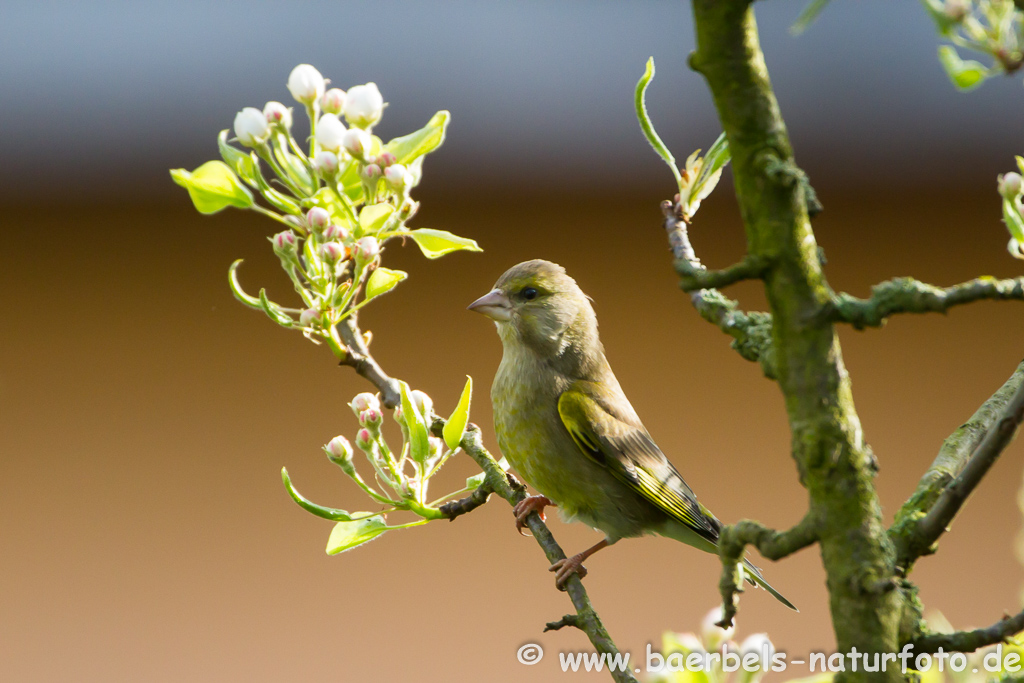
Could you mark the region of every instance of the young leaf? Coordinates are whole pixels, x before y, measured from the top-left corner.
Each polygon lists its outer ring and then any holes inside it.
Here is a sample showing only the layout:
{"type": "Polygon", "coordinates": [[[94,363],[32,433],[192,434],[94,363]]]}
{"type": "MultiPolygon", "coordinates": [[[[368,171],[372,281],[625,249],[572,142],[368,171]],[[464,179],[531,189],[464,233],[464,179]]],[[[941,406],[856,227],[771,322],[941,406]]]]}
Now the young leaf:
{"type": "Polygon", "coordinates": [[[958,89],[968,91],[980,85],[988,75],[988,69],[979,62],[972,60],[962,60],[954,48],[948,45],[944,45],[938,48],[939,60],[953,83],[958,89]]]}
{"type": "Polygon", "coordinates": [[[302,213],[302,208],[298,201],[291,197],[282,193],[271,186],[263,177],[259,170],[256,154],[252,153],[251,160],[255,167],[254,179],[261,194],[272,206],[286,213],[297,215],[302,213]]]}
{"type": "Polygon", "coordinates": [[[224,160],[235,172],[240,177],[251,184],[255,185],[255,169],[251,157],[246,153],[228,144],[227,139],[229,130],[222,130],[218,137],[218,145],[221,155],[224,160]]]}
{"type": "Polygon", "coordinates": [[[1012,200],[1004,198],[1002,203],[1003,215],[1003,219],[1012,237],[1019,243],[1024,244],[1024,217],[1022,217],[1018,204],[1012,200]]]}
{"type": "Polygon", "coordinates": [[[1021,174],[1024,174],[1024,156],[1016,156],[1015,158],[1021,174]]]}
{"type": "Polygon", "coordinates": [[[246,188],[228,165],[221,161],[210,161],[191,172],[181,169],[170,170],[174,182],[187,189],[195,207],[201,214],[212,214],[230,206],[247,209],[253,205],[252,193],[246,188]]]}
{"type": "Polygon", "coordinates": [[[395,209],[391,204],[385,203],[379,203],[374,205],[364,206],[359,213],[359,221],[362,235],[371,235],[377,233],[387,220],[393,213],[395,209]]]}
{"type": "Polygon", "coordinates": [[[467,477],[465,488],[477,488],[482,485],[486,478],[486,473],[481,472],[468,478],[467,477]]]}
{"type": "Polygon", "coordinates": [[[407,277],[407,273],[403,271],[390,269],[382,267],[378,267],[372,272],[367,281],[364,301],[368,301],[391,290],[400,282],[407,277]]]}
{"type": "Polygon", "coordinates": [[[424,255],[429,259],[435,259],[454,251],[463,250],[478,252],[482,251],[475,240],[458,236],[443,230],[421,228],[407,233],[416,243],[424,255]]]}
{"type": "Polygon", "coordinates": [[[351,521],[351,515],[345,510],[324,507],[313,503],[300,494],[295,488],[292,483],[286,468],[282,468],[282,480],[289,494],[298,505],[309,512],[317,516],[334,521],[351,521]]]}
{"type": "Polygon", "coordinates": [[[398,163],[408,165],[416,159],[434,150],[444,142],[447,126],[450,120],[450,112],[442,110],[436,113],[423,128],[408,135],[393,139],[384,146],[384,150],[394,154],[398,163]]]}
{"type": "Polygon", "coordinates": [[[238,259],[233,263],[229,269],[229,285],[236,299],[248,306],[255,309],[262,309],[262,305],[260,300],[247,294],[241,287],[237,279],[237,270],[242,263],[244,259],[238,259]]]}
{"type": "Polygon", "coordinates": [[[295,323],[293,319],[281,310],[279,306],[268,299],[265,289],[261,289],[259,297],[260,307],[266,314],[270,318],[280,325],[289,328],[293,327],[295,323]]]}
{"type": "Polygon", "coordinates": [[[829,2],[829,0],[811,0],[798,17],[790,29],[791,35],[799,35],[803,33],[817,17],[829,2]]]}
{"type": "Polygon", "coordinates": [[[379,515],[352,521],[339,521],[332,530],[327,544],[326,551],[329,555],[339,554],[371,540],[384,533],[388,528],[379,515]]]}
{"type": "Polygon", "coordinates": [[[409,431],[410,451],[410,457],[416,462],[422,463],[429,453],[429,446],[427,428],[423,417],[409,398],[409,388],[405,382],[400,382],[402,413],[409,431]]]}
{"type": "Polygon", "coordinates": [[[645,73],[638,82],[635,91],[635,104],[636,114],[643,133],[654,150],[665,162],[670,168],[678,185],[682,183],[682,179],[674,158],[656,132],[646,110],[645,97],[646,90],[655,73],[654,58],[650,57],[646,65],[645,73]]]}
{"type": "Polygon", "coordinates": [[[443,435],[445,442],[452,451],[458,448],[465,430],[468,420],[471,401],[472,387],[472,378],[467,375],[467,381],[458,404],[456,408],[448,420],[443,430],[443,435]]]}

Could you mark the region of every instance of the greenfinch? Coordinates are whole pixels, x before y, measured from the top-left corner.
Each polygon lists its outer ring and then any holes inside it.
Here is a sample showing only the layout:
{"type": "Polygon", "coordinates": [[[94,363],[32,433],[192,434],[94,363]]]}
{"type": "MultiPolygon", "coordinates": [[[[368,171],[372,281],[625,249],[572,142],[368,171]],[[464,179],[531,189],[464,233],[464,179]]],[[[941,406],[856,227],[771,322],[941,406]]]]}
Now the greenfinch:
{"type": "MultiPolygon", "coordinates": [[[[532,510],[543,514],[545,506],[556,506],[565,520],[583,522],[603,533],[605,538],[591,548],[551,566],[559,588],[572,573],[585,576],[584,561],[595,552],[624,538],[656,533],[715,554],[722,523],[702,504],[650,436],[623,392],[607,360],[599,336],[596,316],[589,299],[562,267],[544,260],[531,260],[512,267],[499,278],[493,289],[468,307],[495,321],[504,352],[492,386],[494,427],[500,449],[524,480],[541,494],[525,498],[514,510],[519,531],[532,510]]],[[[746,580],[764,588],[787,607],[797,609],[765,581],[759,569],[744,559],[746,580]]]]}

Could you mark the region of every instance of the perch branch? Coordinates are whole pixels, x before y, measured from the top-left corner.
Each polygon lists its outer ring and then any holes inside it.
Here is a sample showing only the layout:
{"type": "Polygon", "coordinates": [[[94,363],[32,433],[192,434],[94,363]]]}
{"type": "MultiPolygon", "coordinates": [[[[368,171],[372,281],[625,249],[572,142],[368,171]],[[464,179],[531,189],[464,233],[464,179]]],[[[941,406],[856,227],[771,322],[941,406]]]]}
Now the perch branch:
{"type": "Polygon", "coordinates": [[[970,493],[998,457],[1016,431],[1024,404],[1024,361],[1013,374],[974,414],[971,418],[946,439],[933,463],[921,479],[915,492],[899,511],[889,532],[897,550],[897,566],[907,573],[916,559],[930,552],[935,542],[952,520],[970,493]]]}
{"type": "Polygon", "coordinates": [[[861,299],[842,293],[833,296],[829,304],[823,311],[832,321],[850,323],[857,329],[882,326],[888,316],[900,313],[946,312],[951,307],[986,299],[997,300],[1024,300],[1024,278],[997,280],[993,278],[979,278],[946,288],[941,288],[909,278],[897,278],[873,286],[871,298],[861,299]]]}
{"type": "Polygon", "coordinates": [[[352,367],[358,374],[366,379],[380,391],[383,403],[390,408],[394,408],[402,403],[399,383],[387,375],[369,352],[367,343],[353,314],[337,325],[339,332],[346,346],[346,357],[338,364],[352,367]]]}
{"type": "Polygon", "coordinates": [[[731,626],[738,609],[738,594],[743,591],[737,581],[737,565],[742,559],[746,546],[751,545],[757,548],[761,555],[770,560],[775,561],[793,554],[817,541],[819,532],[819,517],[809,511],[802,520],[789,530],[781,532],[769,528],[756,521],[742,520],[734,525],[724,526],[721,530],[719,540],[719,553],[723,566],[719,587],[723,602],[723,617],[719,624],[723,629],[731,626]]]}
{"type": "Polygon", "coordinates": [[[972,652],[980,648],[1006,641],[1013,636],[1024,630],[1024,611],[1012,616],[1006,615],[998,622],[986,628],[981,628],[970,631],[961,631],[947,634],[935,633],[928,633],[920,636],[910,641],[914,654],[929,653],[936,653],[941,647],[944,651],[959,652],[972,652]]]}
{"type": "Polygon", "coordinates": [[[766,377],[776,379],[775,355],[771,340],[772,319],[770,314],[761,312],[746,313],[740,310],[738,304],[713,288],[689,288],[686,276],[680,271],[684,268],[692,275],[708,272],[707,282],[718,281],[718,287],[747,277],[758,277],[755,272],[762,274],[768,265],[766,260],[749,258],[724,271],[706,271],[695,253],[688,236],[688,224],[683,218],[677,195],[676,202],[666,201],[662,203],[664,225],[677,270],[683,277],[682,288],[690,294],[693,305],[703,319],[713,324],[733,338],[732,346],[744,359],[759,363],[766,377]]]}

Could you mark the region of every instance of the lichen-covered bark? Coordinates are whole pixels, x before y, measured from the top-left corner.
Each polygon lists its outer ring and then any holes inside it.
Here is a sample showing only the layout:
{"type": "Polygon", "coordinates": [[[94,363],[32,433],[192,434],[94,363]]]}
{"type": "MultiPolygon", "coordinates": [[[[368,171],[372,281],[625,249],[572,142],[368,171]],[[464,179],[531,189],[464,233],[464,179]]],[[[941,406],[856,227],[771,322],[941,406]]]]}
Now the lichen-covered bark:
{"type": "MultiPolygon", "coordinates": [[[[831,302],[831,293],[821,271],[817,247],[808,217],[802,172],[796,167],[785,126],[772,90],[759,44],[753,11],[748,2],[736,0],[693,0],[698,45],[690,64],[707,79],[730,147],[737,193],[751,256],[768,264],[763,276],[771,309],[775,373],[784,396],[792,433],[792,453],[809,496],[811,513],[819,519],[818,535],[828,583],[834,629],[840,651],[897,652],[901,597],[893,574],[893,548],[882,523],[881,510],[873,482],[877,465],[862,436],[836,332],[829,317],[820,314],[831,302]]],[[[891,666],[889,672],[843,674],[844,680],[902,680],[902,675],[891,666]]]]}

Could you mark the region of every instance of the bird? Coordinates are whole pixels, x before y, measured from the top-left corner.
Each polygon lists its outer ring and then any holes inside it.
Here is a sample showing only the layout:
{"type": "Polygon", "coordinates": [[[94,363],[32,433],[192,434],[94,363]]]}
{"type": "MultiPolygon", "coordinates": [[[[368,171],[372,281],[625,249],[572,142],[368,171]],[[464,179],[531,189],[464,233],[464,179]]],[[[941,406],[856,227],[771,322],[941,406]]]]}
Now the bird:
{"type": "MultiPolygon", "coordinates": [[[[556,507],[564,520],[583,522],[604,534],[604,539],[584,551],[550,566],[560,590],[571,575],[586,576],[585,559],[622,539],[654,533],[715,554],[722,524],[699,500],[673,464],[657,446],[626,397],[607,360],[599,335],[597,318],[590,299],[560,265],[540,259],[519,263],[505,272],[490,291],[467,308],[494,320],[504,351],[491,388],[495,432],[501,452],[521,477],[540,494],[528,496],[514,507],[517,528],[521,533],[527,516],[535,510],[544,518],[545,507],[556,507]]],[[[749,583],[762,587],[790,609],[798,609],[766,582],[760,570],[744,558],[744,576],[749,583]]]]}

